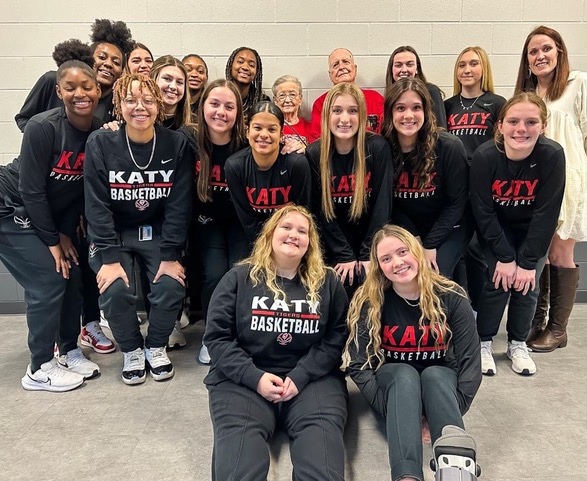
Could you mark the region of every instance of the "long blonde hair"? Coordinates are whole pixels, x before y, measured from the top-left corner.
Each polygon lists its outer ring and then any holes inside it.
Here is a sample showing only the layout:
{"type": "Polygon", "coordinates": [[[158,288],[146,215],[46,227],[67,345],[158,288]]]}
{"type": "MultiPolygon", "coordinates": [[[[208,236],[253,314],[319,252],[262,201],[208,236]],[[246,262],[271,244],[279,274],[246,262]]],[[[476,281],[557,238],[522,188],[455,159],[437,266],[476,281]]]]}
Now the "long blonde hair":
{"type": "Polygon", "coordinates": [[[462,91],[462,86],[458,78],[458,73],[459,63],[464,54],[470,51],[474,52],[478,56],[480,65],[482,70],[482,75],[480,83],[480,87],[483,92],[495,93],[494,88],[493,77],[490,62],[487,53],[482,47],[476,46],[470,46],[462,50],[455,63],[453,75],[453,95],[459,95],[462,91]]]}
{"type": "Polygon", "coordinates": [[[331,184],[332,168],[331,164],[334,147],[333,135],[330,129],[330,119],[332,106],[337,97],[346,94],[351,95],[357,103],[359,110],[358,129],[355,140],[354,159],[355,188],[349,214],[350,220],[357,221],[364,213],[367,207],[367,197],[365,177],[367,172],[365,147],[366,141],[366,105],[364,95],[356,85],[351,83],[342,83],[333,87],[326,96],[322,112],[321,125],[320,168],[322,197],[321,204],[324,215],[329,221],[335,218],[331,184]]]}
{"type": "Polygon", "coordinates": [[[420,292],[420,299],[419,304],[421,312],[419,320],[419,328],[429,325],[437,349],[440,343],[448,343],[451,332],[448,324],[448,320],[440,298],[440,294],[451,291],[466,297],[462,289],[455,283],[439,274],[430,267],[422,246],[414,236],[405,229],[395,225],[386,225],[373,236],[370,254],[370,269],[363,285],[358,288],[350,303],[347,321],[349,329],[349,334],[343,355],[343,370],[350,365],[350,350],[352,343],[358,350],[358,325],[362,312],[366,309],[366,319],[369,335],[369,342],[367,346],[367,361],[363,367],[378,368],[384,363],[384,356],[381,352],[381,312],[384,300],[384,294],[387,289],[392,288],[392,283],[381,270],[377,256],[377,247],[382,240],[388,237],[395,237],[405,244],[418,263],[417,281],[420,292]]]}
{"type": "Polygon", "coordinates": [[[308,248],[297,269],[297,273],[302,284],[308,290],[308,300],[313,303],[320,301],[319,290],[325,282],[327,268],[323,259],[317,227],[312,215],[306,208],[293,204],[289,204],[276,211],[265,223],[254,245],[251,255],[247,258],[239,262],[239,265],[246,265],[250,267],[250,277],[254,286],[264,282],[276,298],[287,301],[285,293],[278,285],[276,280],[277,274],[273,255],[272,242],[274,233],[281,220],[290,213],[298,213],[308,220],[309,225],[308,234],[309,239],[308,248]]]}

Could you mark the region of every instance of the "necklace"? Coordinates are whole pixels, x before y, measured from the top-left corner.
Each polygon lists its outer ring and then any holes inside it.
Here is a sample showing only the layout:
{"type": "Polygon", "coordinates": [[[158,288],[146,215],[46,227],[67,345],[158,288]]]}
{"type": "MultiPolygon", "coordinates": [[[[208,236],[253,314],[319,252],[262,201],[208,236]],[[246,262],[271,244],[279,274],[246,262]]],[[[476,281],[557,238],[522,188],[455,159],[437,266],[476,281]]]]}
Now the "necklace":
{"type": "Polygon", "coordinates": [[[463,98],[462,94],[459,95],[460,99],[460,104],[463,110],[467,111],[471,109],[476,103],[482,94],[476,97],[471,105],[467,107],[463,104],[463,98]]]}
{"type": "Polygon", "coordinates": [[[413,304],[406,298],[402,296],[393,288],[394,291],[398,297],[399,297],[406,302],[407,305],[411,307],[417,307],[420,305],[420,301],[419,299],[413,304]]]}
{"type": "Polygon", "coordinates": [[[125,133],[128,150],[132,161],[136,167],[140,170],[146,170],[150,165],[153,159],[156,145],[156,132],[154,129],[153,144],[149,160],[147,164],[144,167],[139,165],[138,164],[135,159],[131,148],[129,139],[127,131],[125,129],[125,133]]]}

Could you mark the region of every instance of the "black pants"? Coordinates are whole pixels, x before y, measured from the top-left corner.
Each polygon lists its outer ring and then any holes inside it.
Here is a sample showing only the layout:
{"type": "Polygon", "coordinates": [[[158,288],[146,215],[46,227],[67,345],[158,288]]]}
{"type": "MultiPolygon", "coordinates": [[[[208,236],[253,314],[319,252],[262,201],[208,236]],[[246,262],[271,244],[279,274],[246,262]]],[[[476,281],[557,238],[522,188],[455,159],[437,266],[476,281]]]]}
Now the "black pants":
{"type": "MultiPolygon", "coordinates": [[[[537,302],[539,291],[539,279],[546,260],[546,256],[540,259],[536,266],[535,289],[530,291],[525,295],[512,289],[505,292],[501,286],[496,290],[492,280],[497,262],[497,259],[489,246],[482,242],[487,263],[485,280],[478,304],[477,325],[478,331],[481,341],[489,341],[497,334],[506,305],[509,301],[506,327],[508,340],[525,341],[529,333],[537,302]]],[[[510,231],[503,229],[511,245],[516,247],[516,260],[518,257],[524,240],[510,231]]]]}
{"type": "Polygon", "coordinates": [[[478,234],[475,232],[467,247],[464,257],[466,267],[467,289],[472,307],[476,312],[478,309],[479,299],[483,290],[487,267],[485,256],[481,247],[478,234]]]}
{"type": "Polygon", "coordinates": [[[454,227],[451,232],[443,242],[437,248],[437,254],[436,259],[439,270],[441,274],[451,279],[453,278],[454,271],[462,256],[466,246],[468,244],[471,234],[467,226],[463,224],[454,227]]]}
{"type": "Polygon", "coordinates": [[[346,422],[348,395],[344,379],[333,376],[326,376],[309,384],[296,396],[288,402],[273,404],[248,388],[228,381],[208,386],[210,411],[214,433],[214,444],[212,470],[212,481],[266,481],[269,468],[269,454],[267,442],[274,432],[277,423],[282,424],[290,439],[290,453],[294,470],[293,481],[344,481],[344,452],[343,431],[346,422]]]}
{"type": "Polygon", "coordinates": [[[81,271],[82,279],[83,304],[82,315],[82,325],[84,326],[91,322],[100,320],[99,297],[99,290],[97,286],[96,274],[91,268],[89,264],[87,239],[81,236],[77,242],[76,246],[78,253],[79,266],[81,271]]]}
{"type": "Polygon", "coordinates": [[[389,460],[393,480],[410,476],[423,481],[422,461],[423,459],[421,425],[422,414],[427,418],[433,444],[441,436],[443,427],[447,425],[454,425],[464,428],[462,417],[459,409],[457,397],[457,373],[447,366],[430,366],[420,373],[411,365],[403,363],[386,363],[375,372],[378,383],[385,394],[386,404],[386,427],[388,444],[389,460]]]}
{"type": "Polygon", "coordinates": [[[212,294],[218,283],[224,275],[235,263],[249,255],[250,251],[248,242],[240,222],[236,219],[232,222],[218,220],[200,216],[195,222],[194,229],[195,239],[192,243],[196,248],[200,257],[202,283],[201,296],[203,314],[206,316],[212,294]]]}
{"type": "MultiPolygon", "coordinates": [[[[144,346],[148,348],[165,346],[174,326],[178,310],[181,308],[185,293],[185,288],[176,280],[168,276],[162,276],[156,283],[152,283],[160,265],[160,238],[154,234],[151,241],[138,241],[139,227],[134,227],[122,230],[119,234],[121,245],[121,263],[130,282],[130,288],[120,279],[115,280],[100,297],[100,303],[116,341],[120,346],[122,352],[129,352],[144,346]],[[144,263],[150,283],[150,292],[148,296],[150,303],[148,334],[144,342],[140,330],[136,314],[136,294],[132,281],[134,270],[134,264],[138,257],[144,263]]],[[[90,253],[90,264],[96,274],[103,265],[101,254],[98,250],[93,256],[90,253]]]]}
{"type": "Polygon", "coordinates": [[[81,274],[80,269],[72,263],[69,279],[64,279],[61,273],[57,273],[55,261],[48,248],[36,233],[23,209],[18,209],[17,215],[6,217],[0,220],[0,259],[24,290],[27,309],[26,314],[28,329],[28,344],[31,355],[31,369],[34,373],[42,364],[53,359],[54,344],[57,343],[60,352],[65,353],[77,347],[77,340],[80,330],[80,315],[82,307],[81,274]]]}

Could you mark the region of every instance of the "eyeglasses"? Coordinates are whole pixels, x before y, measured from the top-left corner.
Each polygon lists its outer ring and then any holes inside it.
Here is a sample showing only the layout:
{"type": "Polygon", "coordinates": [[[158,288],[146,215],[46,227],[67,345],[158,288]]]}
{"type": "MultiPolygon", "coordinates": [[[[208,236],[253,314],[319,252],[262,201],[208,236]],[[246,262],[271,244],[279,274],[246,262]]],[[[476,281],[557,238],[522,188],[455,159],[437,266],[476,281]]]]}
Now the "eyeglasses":
{"type": "Polygon", "coordinates": [[[291,92],[289,93],[281,93],[276,96],[277,99],[281,102],[285,101],[288,98],[293,101],[297,100],[297,99],[299,96],[299,94],[295,92],[291,92]]]}
{"type": "Polygon", "coordinates": [[[132,97],[128,97],[130,98],[126,98],[122,99],[122,102],[128,107],[134,107],[138,106],[139,102],[145,107],[156,105],[157,102],[156,99],[148,97],[146,98],[139,99],[132,97]]]}

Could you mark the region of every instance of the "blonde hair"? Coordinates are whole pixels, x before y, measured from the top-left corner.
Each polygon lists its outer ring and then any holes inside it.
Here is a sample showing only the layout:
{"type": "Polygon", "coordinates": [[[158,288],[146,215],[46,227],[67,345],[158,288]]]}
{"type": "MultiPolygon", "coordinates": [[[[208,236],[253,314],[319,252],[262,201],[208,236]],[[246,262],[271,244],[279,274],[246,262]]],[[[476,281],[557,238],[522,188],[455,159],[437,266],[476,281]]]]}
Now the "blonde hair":
{"type": "Polygon", "coordinates": [[[330,119],[332,106],[337,97],[347,94],[353,97],[357,103],[359,110],[358,129],[355,139],[354,162],[355,187],[349,215],[351,221],[357,221],[367,209],[365,176],[367,171],[365,147],[366,141],[366,105],[363,92],[354,83],[342,83],[333,87],[327,94],[322,111],[321,126],[320,169],[322,194],[321,203],[322,210],[328,221],[335,218],[331,184],[332,169],[331,162],[334,149],[333,135],[330,129],[330,119]]]}
{"type": "Polygon", "coordinates": [[[461,59],[464,54],[470,51],[474,52],[478,56],[482,71],[482,75],[480,85],[482,91],[487,92],[494,93],[494,86],[492,73],[489,59],[487,53],[482,47],[476,46],[472,46],[464,48],[457,58],[454,68],[453,81],[453,95],[459,95],[462,90],[462,86],[458,79],[458,66],[461,59]]]}
{"type": "Polygon", "coordinates": [[[160,90],[154,80],[145,77],[139,74],[123,74],[116,82],[113,89],[113,100],[114,110],[117,120],[123,120],[121,104],[123,100],[127,95],[132,86],[132,82],[139,82],[139,91],[144,92],[145,90],[149,92],[156,101],[158,113],[157,115],[156,122],[161,123],[165,118],[162,95],[160,90]]]}
{"type": "Polygon", "coordinates": [[[306,218],[309,224],[308,235],[309,239],[308,248],[301,260],[297,270],[300,281],[307,290],[309,302],[315,303],[320,300],[319,291],[325,280],[327,268],[323,259],[317,227],[312,215],[306,208],[293,204],[289,204],[276,211],[265,223],[254,245],[251,255],[247,258],[239,262],[239,265],[245,265],[250,267],[250,278],[254,286],[264,282],[276,299],[287,301],[285,293],[278,285],[276,280],[277,270],[273,256],[272,242],[274,233],[282,219],[290,213],[297,213],[306,218]]]}
{"type": "Polygon", "coordinates": [[[366,311],[366,319],[369,335],[369,342],[367,346],[367,360],[363,367],[378,368],[386,361],[381,351],[381,312],[383,304],[385,291],[392,287],[392,283],[385,275],[379,265],[379,260],[377,256],[377,247],[382,240],[388,237],[395,237],[405,244],[418,263],[418,272],[416,278],[420,292],[420,299],[419,304],[421,312],[419,320],[419,328],[429,325],[437,349],[442,341],[447,345],[451,334],[447,317],[439,295],[446,292],[454,292],[466,297],[462,289],[454,282],[442,276],[431,268],[425,254],[422,246],[414,236],[405,229],[395,225],[386,225],[373,236],[370,254],[370,269],[363,285],[358,288],[350,303],[347,321],[349,329],[349,334],[343,355],[343,370],[350,365],[350,348],[353,343],[358,350],[358,341],[359,337],[358,326],[362,312],[366,311]]]}

